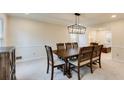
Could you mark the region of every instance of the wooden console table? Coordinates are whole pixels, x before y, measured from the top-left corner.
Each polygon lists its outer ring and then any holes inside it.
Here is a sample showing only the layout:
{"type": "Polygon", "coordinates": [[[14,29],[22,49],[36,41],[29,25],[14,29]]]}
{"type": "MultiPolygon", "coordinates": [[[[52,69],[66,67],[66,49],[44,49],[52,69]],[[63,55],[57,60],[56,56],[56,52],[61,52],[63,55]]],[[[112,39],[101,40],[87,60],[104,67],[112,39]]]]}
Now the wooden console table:
{"type": "Polygon", "coordinates": [[[103,47],[102,51],[103,53],[107,53],[111,52],[111,47],[103,47]]]}

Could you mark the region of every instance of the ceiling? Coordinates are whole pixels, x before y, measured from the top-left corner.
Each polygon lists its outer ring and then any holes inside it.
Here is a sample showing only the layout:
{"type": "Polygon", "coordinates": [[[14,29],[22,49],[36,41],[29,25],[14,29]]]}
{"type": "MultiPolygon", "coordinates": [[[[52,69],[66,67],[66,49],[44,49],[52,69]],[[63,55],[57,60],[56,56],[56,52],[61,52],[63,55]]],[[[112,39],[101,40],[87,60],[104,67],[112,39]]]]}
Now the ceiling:
{"type": "MultiPolygon", "coordinates": [[[[10,16],[14,16],[19,17],[26,18],[39,21],[44,22],[50,23],[63,25],[67,25],[74,24],[75,22],[75,18],[74,13],[31,13],[26,15],[25,13],[9,13],[6,15],[10,16]]],[[[98,24],[109,22],[117,20],[124,19],[124,13],[81,13],[81,16],[79,17],[80,21],[80,24],[87,26],[92,26],[98,24]],[[115,14],[118,16],[115,18],[110,17],[114,14],[115,14]]]]}

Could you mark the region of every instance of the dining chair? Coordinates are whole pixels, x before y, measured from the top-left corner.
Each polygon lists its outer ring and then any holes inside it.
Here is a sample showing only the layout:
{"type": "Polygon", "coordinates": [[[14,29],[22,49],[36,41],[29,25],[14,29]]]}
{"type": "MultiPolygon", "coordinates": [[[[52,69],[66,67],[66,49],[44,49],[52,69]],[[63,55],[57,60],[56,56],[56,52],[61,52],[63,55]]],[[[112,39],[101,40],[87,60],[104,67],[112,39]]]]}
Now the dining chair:
{"type": "MultiPolygon", "coordinates": [[[[64,43],[56,43],[57,48],[57,52],[59,50],[61,50],[65,49],[64,43]]],[[[59,55],[58,58],[62,59],[59,55]]]]}
{"type": "Polygon", "coordinates": [[[96,45],[98,46],[94,46],[93,57],[92,61],[96,63],[99,63],[99,67],[101,68],[101,54],[103,46],[104,45],[96,45]]]}
{"type": "Polygon", "coordinates": [[[53,80],[54,72],[54,68],[61,66],[63,67],[63,72],[64,74],[64,69],[65,65],[64,67],[65,63],[63,60],[56,58],[53,57],[53,55],[52,48],[49,46],[45,45],[47,56],[47,73],[49,73],[49,65],[51,65],[51,80],[53,80]]]}
{"type": "Polygon", "coordinates": [[[57,50],[60,50],[65,49],[64,43],[57,43],[56,46],[57,46],[57,50]]]}
{"type": "Polygon", "coordinates": [[[67,50],[71,48],[73,48],[72,43],[65,43],[66,48],[67,50]]]}
{"type": "MultiPolygon", "coordinates": [[[[79,43],[75,42],[70,43],[72,44],[72,48],[78,48],[78,44],[79,43]]],[[[73,56],[75,57],[70,58],[70,60],[76,60],[77,58],[77,56],[73,56]]]]}
{"type": "Polygon", "coordinates": [[[78,43],[77,42],[73,42],[72,44],[73,48],[78,48],[78,43]]]}
{"type": "Polygon", "coordinates": [[[94,42],[90,42],[90,45],[93,46],[98,45],[98,43],[94,42]]]}
{"type": "Polygon", "coordinates": [[[78,60],[72,61],[74,60],[70,60],[68,61],[69,63],[69,70],[71,66],[72,65],[78,69],[76,70],[75,70],[78,74],[78,80],[80,80],[80,69],[81,67],[89,64],[89,65],[91,72],[92,73],[93,73],[92,66],[92,59],[93,51],[94,47],[92,46],[87,46],[89,47],[84,47],[80,48],[79,55],[78,56],[78,60]]]}

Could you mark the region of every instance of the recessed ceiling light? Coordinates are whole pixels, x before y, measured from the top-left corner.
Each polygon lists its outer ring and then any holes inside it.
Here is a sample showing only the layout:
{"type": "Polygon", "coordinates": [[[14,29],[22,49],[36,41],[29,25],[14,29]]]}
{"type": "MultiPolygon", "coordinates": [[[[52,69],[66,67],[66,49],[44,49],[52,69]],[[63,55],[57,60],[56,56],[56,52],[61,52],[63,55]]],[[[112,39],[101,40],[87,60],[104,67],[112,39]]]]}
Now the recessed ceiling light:
{"type": "Polygon", "coordinates": [[[113,15],[110,17],[115,18],[117,17],[117,15],[113,15]]]}

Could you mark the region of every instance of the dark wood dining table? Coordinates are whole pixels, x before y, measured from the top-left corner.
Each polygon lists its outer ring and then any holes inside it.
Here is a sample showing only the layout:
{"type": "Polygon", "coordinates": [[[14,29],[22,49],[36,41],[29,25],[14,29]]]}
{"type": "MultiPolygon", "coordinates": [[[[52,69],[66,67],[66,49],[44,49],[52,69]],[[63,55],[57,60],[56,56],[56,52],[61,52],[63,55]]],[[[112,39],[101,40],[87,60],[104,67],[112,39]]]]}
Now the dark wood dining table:
{"type": "Polygon", "coordinates": [[[72,57],[78,56],[79,54],[79,52],[80,48],[73,48],[66,50],[67,49],[57,50],[53,50],[53,53],[57,55],[57,56],[62,58],[65,62],[65,75],[69,78],[71,78],[72,77],[69,67],[68,59],[72,57]]]}

